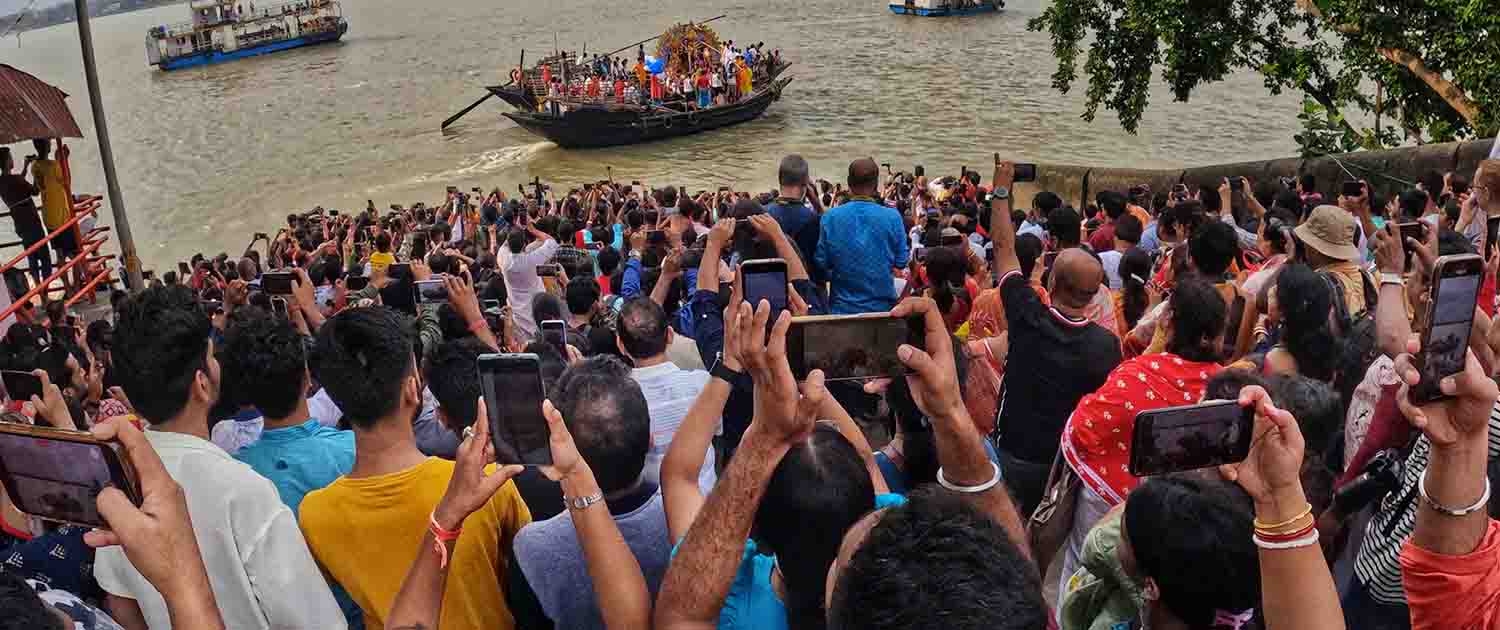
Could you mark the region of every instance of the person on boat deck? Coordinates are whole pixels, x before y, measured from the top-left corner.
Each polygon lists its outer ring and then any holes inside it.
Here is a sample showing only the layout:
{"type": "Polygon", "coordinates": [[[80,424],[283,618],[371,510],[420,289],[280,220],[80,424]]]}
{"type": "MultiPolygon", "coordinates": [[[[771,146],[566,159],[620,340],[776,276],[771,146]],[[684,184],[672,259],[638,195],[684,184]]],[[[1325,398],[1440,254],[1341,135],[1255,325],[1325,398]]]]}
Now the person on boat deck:
{"type": "Polygon", "coordinates": [[[752,72],[747,64],[740,62],[738,68],[738,83],[741,99],[749,97],[753,93],[752,76],[752,72]]]}
{"type": "Polygon", "coordinates": [[[586,90],[587,97],[591,100],[599,100],[601,93],[599,76],[591,76],[588,81],[586,90]]]}
{"type": "Polygon", "coordinates": [[[710,74],[707,68],[700,68],[697,74],[696,81],[698,105],[699,109],[705,109],[712,106],[712,96],[710,74]]]}

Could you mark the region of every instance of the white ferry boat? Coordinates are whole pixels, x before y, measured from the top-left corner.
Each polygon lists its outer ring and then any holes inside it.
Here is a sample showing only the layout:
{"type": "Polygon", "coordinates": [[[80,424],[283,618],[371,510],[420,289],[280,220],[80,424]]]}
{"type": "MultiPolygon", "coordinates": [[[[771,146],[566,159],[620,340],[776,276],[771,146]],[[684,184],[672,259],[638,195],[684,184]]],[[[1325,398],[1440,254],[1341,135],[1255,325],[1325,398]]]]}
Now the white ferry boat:
{"type": "Polygon", "coordinates": [[[147,32],[146,45],[148,62],[164,70],[170,70],[220,62],[338,40],[347,32],[348,25],[336,0],[307,0],[261,5],[245,0],[192,0],[189,4],[192,17],[191,22],[153,27],[147,32]]]}

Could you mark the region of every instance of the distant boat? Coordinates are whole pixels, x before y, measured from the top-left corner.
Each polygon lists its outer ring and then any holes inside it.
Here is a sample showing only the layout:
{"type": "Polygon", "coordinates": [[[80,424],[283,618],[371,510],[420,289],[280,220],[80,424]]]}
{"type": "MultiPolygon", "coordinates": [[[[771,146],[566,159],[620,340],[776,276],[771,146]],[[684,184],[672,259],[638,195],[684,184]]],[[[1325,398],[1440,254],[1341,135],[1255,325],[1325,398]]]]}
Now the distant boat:
{"type": "Polygon", "coordinates": [[[305,0],[258,6],[245,0],[193,0],[189,3],[192,18],[190,22],[152,28],[148,31],[146,42],[148,63],[165,71],[221,62],[338,40],[348,31],[348,23],[341,14],[341,6],[336,0],[305,0]]]}
{"type": "Polygon", "coordinates": [[[952,17],[997,12],[1004,8],[1003,0],[906,0],[901,3],[892,3],[888,5],[892,12],[899,15],[912,15],[926,17],[952,17]]]}

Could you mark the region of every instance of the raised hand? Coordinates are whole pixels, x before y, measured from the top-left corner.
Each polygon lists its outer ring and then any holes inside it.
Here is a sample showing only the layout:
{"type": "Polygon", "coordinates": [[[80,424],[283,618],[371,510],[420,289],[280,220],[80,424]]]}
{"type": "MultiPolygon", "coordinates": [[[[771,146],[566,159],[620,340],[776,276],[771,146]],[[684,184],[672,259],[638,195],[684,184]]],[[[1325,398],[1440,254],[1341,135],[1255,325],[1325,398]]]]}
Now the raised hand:
{"type": "Polygon", "coordinates": [[[791,321],[790,314],[780,314],[768,337],[765,332],[771,309],[769,302],[762,299],[752,316],[749,303],[740,303],[733,334],[737,336],[736,343],[741,361],[755,384],[753,424],[760,425],[774,437],[786,443],[795,442],[813,429],[812,423],[803,420],[798,416],[799,391],[786,356],[786,337],[791,321]]]}
{"type": "Polygon", "coordinates": [[[433,516],[440,527],[449,530],[459,529],[467,517],[488,502],[505,483],[523,471],[525,466],[511,465],[500,467],[491,473],[486,473],[484,468],[495,460],[494,447],[489,435],[489,417],[483,396],[478,399],[476,416],[478,420],[472,425],[473,431],[467,432],[458,449],[454,471],[446,491],[434,511],[433,516]]]}
{"type": "Polygon", "coordinates": [[[1299,475],[1305,448],[1305,442],[1295,418],[1287,411],[1277,408],[1266,391],[1257,385],[1242,388],[1238,401],[1241,406],[1254,408],[1255,414],[1250,452],[1243,462],[1220,466],[1220,473],[1225,479],[1238,483],[1252,498],[1258,506],[1277,506],[1269,515],[1290,511],[1295,512],[1304,508],[1305,500],[1299,475]]]}
{"type": "Polygon", "coordinates": [[[1458,374],[1441,379],[1440,389],[1448,398],[1421,406],[1414,406],[1409,399],[1409,390],[1419,382],[1422,377],[1413,360],[1413,355],[1420,350],[1420,341],[1414,336],[1408,343],[1408,353],[1397,356],[1395,369],[1402,382],[1397,398],[1398,407],[1414,427],[1422,431],[1436,449],[1487,440],[1488,420],[1497,398],[1500,398],[1500,388],[1487,375],[1472,350],[1466,351],[1465,369],[1458,374]]]}
{"type": "Polygon", "coordinates": [[[1377,243],[1376,256],[1377,266],[1380,271],[1387,273],[1406,273],[1406,261],[1405,250],[1399,230],[1394,222],[1387,222],[1384,228],[1375,234],[1377,243]]]}
{"type": "Polygon", "coordinates": [[[543,402],[543,414],[547,421],[549,433],[549,443],[553,464],[539,468],[543,474],[553,481],[561,481],[569,478],[577,472],[588,467],[569,432],[560,411],[549,400],[543,402]]]}
{"type": "Polygon", "coordinates": [[[914,372],[907,379],[915,403],[922,412],[934,420],[951,418],[965,409],[954,366],[952,342],[936,302],[928,298],[908,298],[891,311],[892,316],[903,319],[920,317],[925,330],[924,337],[925,351],[906,344],[898,347],[898,359],[914,372]]]}

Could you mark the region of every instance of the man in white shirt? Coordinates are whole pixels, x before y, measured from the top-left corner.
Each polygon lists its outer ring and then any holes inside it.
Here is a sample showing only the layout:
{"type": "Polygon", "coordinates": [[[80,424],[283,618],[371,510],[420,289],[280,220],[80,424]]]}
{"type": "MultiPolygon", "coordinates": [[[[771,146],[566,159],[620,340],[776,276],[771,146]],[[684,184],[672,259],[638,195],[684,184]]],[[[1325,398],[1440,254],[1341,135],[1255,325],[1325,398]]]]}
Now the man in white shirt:
{"type": "MultiPolygon", "coordinates": [[[[130,299],[120,308],[111,360],[137,413],[152,424],[146,435],[170,475],[183,489],[205,567],[226,627],[253,630],[280,628],[346,628],[346,622],[309,551],[291,510],[282,502],[274,484],[209,442],[208,413],[219,393],[220,367],[213,355],[209,321],[186,286],[152,288],[130,299]]],[[[162,597],[132,565],[120,547],[99,549],[93,574],[105,592],[110,615],[130,630],[171,628],[167,607],[162,597]]]]}
{"type": "Polygon", "coordinates": [[[524,232],[513,229],[504,246],[500,248],[498,263],[508,292],[507,299],[515,323],[522,338],[529,339],[537,335],[537,324],[533,319],[531,302],[535,296],[546,290],[536,271],[538,265],[547,264],[560,246],[558,242],[549,235],[536,229],[528,222],[524,232]],[[536,241],[530,246],[525,245],[525,237],[528,232],[536,241]]]}
{"type": "MultiPolygon", "coordinates": [[[[701,370],[685,370],[672,363],[667,355],[667,349],[674,337],[664,309],[649,298],[641,297],[628,301],[620,312],[617,322],[617,343],[621,352],[631,359],[635,367],[632,376],[641,388],[650,410],[652,443],[642,476],[650,483],[659,484],[661,463],[678,428],[710,378],[709,373],[701,370]]],[[[705,496],[710,493],[716,480],[714,451],[710,447],[699,475],[699,485],[705,496]]]]}

